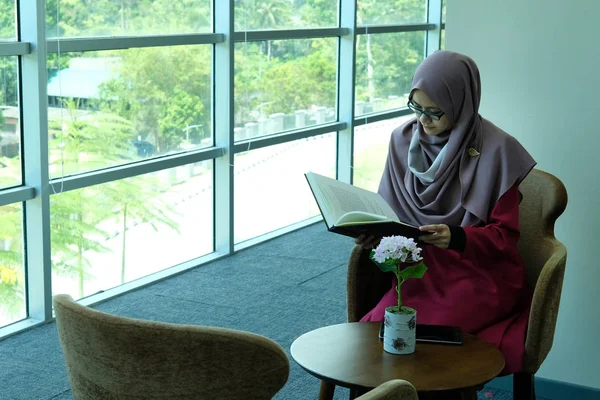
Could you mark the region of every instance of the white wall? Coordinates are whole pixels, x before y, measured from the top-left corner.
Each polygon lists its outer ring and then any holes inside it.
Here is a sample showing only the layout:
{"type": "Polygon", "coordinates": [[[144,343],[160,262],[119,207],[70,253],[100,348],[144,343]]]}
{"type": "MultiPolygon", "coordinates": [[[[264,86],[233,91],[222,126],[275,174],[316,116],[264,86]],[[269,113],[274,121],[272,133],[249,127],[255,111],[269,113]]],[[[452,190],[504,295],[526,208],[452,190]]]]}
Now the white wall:
{"type": "Polygon", "coordinates": [[[569,196],[568,208],[557,224],[556,235],[568,248],[567,270],[553,349],[539,372],[540,377],[600,388],[600,254],[596,253],[600,248],[600,83],[600,35],[597,30],[600,14],[600,0],[449,0],[447,14],[446,49],[461,52],[472,57],[480,68],[482,79],[482,99],[481,114],[517,138],[532,153],[540,168],[558,176],[566,186],[569,196]]]}

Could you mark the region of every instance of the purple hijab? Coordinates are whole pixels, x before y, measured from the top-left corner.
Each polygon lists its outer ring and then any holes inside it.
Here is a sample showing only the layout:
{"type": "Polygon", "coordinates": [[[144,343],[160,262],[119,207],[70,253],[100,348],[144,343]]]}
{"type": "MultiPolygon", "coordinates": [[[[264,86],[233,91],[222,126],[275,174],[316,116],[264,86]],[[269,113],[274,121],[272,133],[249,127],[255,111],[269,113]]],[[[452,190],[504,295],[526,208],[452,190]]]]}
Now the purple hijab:
{"type": "Polygon", "coordinates": [[[420,89],[445,113],[452,123],[451,129],[436,136],[430,136],[424,133],[422,125],[418,119],[412,119],[392,132],[388,157],[378,191],[394,210],[402,221],[416,225],[435,224],[446,224],[452,226],[478,226],[486,223],[495,204],[511,187],[519,184],[536,164],[530,155],[517,140],[479,115],[481,88],[479,71],[473,60],[461,54],[447,51],[438,51],[426,58],[416,70],[411,89],[420,89]],[[408,164],[408,150],[413,135],[418,135],[424,170],[428,169],[445,145],[443,159],[430,183],[423,181],[410,171],[408,164]]]}

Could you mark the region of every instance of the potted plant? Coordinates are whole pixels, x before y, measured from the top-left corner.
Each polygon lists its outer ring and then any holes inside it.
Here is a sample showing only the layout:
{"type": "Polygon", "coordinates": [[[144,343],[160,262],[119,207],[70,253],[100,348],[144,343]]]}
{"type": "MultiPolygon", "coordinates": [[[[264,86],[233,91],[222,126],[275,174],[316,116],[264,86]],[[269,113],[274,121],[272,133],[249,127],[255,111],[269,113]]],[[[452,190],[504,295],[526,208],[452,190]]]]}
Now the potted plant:
{"type": "Polygon", "coordinates": [[[402,305],[401,288],[405,281],[410,278],[422,278],[427,269],[420,254],[421,250],[413,239],[402,236],[383,237],[379,244],[370,254],[370,259],[384,272],[394,272],[398,282],[396,287],[398,303],[394,306],[387,307],[385,311],[384,351],[394,354],[409,354],[415,352],[416,330],[416,321],[417,313],[415,309],[402,305]]]}

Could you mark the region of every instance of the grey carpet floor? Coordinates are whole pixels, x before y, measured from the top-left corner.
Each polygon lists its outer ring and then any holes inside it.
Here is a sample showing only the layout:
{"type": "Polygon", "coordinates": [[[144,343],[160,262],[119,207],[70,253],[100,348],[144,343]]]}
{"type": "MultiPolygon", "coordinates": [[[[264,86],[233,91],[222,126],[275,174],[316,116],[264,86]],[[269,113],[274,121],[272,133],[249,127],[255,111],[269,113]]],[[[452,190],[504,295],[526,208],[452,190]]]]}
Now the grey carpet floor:
{"type": "MultiPolygon", "coordinates": [[[[166,322],[209,325],[245,330],[264,335],[278,342],[289,353],[290,344],[301,334],[323,326],[346,322],[345,301],[346,261],[353,244],[352,239],[326,232],[323,224],[319,223],[239,252],[232,256],[194,269],[179,275],[102,303],[94,308],[118,315],[166,322]]],[[[0,341],[0,400],[59,400],[72,399],[55,325],[50,323],[0,341]]],[[[292,357],[289,381],[275,398],[289,400],[317,399],[319,382],[293,362],[292,357]]],[[[479,393],[479,399],[512,400],[511,393],[497,389],[487,388],[479,393]]],[[[348,389],[336,388],[335,400],[348,399],[348,389]]]]}

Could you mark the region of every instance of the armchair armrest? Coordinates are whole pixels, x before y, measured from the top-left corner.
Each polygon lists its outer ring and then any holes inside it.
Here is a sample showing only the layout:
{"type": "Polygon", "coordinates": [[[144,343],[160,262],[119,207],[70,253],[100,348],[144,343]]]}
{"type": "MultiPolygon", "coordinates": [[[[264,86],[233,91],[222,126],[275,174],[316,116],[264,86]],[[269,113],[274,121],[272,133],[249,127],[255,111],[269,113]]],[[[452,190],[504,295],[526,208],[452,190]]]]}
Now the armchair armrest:
{"type": "Polygon", "coordinates": [[[400,379],[395,379],[384,383],[356,399],[357,400],[418,400],[417,390],[408,382],[400,379]]]}
{"type": "Polygon", "coordinates": [[[391,287],[393,273],[384,273],[370,260],[369,256],[370,250],[365,249],[361,246],[355,245],[351,253],[348,265],[347,286],[347,304],[348,322],[357,322],[367,313],[377,305],[381,298],[391,287]]]}
{"type": "Polygon", "coordinates": [[[537,281],[533,295],[525,346],[524,365],[524,372],[532,374],[536,373],[552,347],[560,300],[567,254],[565,246],[554,238],[552,255],[544,265],[537,281]]]}

